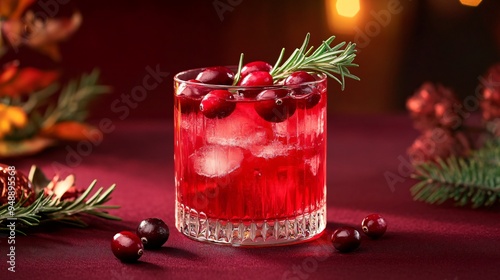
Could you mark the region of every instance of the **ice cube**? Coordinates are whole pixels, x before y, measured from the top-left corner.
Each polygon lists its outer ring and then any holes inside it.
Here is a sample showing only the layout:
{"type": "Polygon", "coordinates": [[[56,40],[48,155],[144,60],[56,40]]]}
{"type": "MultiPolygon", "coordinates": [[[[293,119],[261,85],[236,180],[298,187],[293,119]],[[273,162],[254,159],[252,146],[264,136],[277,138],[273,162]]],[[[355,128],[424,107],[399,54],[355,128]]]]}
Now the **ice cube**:
{"type": "Polygon", "coordinates": [[[203,124],[204,118],[201,114],[193,113],[188,113],[190,114],[185,114],[180,117],[180,125],[182,129],[191,134],[196,134],[203,130],[203,124]]]}
{"type": "Polygon", "coordinates": [[[206,141],[211,144],[215,144],[247,148],[253,145],[261,145],[267,142],[268,135],[270,131],[270,127],[266,128],[264,123],[247,112],[239,108],[228,117],[221,119],[211,119],[206,122],[206,141]]]}
{"type": "Polygon", "coordinates": [[[203,176],[212,178],[215,177],[222,177],[227,175],[239,168],[244,157],[242,149],[235,147],[216,145],[208,145],[199,149],[193,154],[190,157],[193,162],[193,166],[196,173],[203,176]]]}
{"type": "Polygon", "coordinates": [[[289,147],[278,141],[273,141],[266,145],[257,145],[250,147],[250,151],[254,156],[266,159],[274,158],[280,156],[284,156],[288,155],[289,149],[289,147]]]}
{"type": "Polygon", "coordinates": [[[320,162],[321,160],[319,155],[317,155],[305,160],[305,162],[308,166],[309,165],[310,170],[313,175],[316,176],[319,170],[320,162]]]}
{"type": "Polygon", "coordinates": [[[305,136],[307,137],[312,136],[316,137],[324,133],[324,126],[326,118],[326,109],[322,108],[319,114],[310,114],[308,110],[297,110],[294,116],[284,122],[278,123],[273,124],[273,129],[274,133],[280,137],[298,137],[305,136]]]}

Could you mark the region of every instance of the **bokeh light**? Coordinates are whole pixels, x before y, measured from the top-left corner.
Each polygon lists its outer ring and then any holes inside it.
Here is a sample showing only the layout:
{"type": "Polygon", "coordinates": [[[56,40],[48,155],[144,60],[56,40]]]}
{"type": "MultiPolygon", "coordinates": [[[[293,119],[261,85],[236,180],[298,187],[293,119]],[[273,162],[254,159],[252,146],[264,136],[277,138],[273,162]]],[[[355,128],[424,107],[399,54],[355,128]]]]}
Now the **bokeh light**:
{"type": "Polygon", "coordinates": [[[353,17],[359,12],[360,8],[360,1],[358,0],[337,0],[336,5],[336,9],[338,14],[345,17],[353,17]]]}
{"type": "Polygon", "coordinates": [[[481,0],[460,0],[460,3],[466,6],[476,7],[483,1],[481,0]]]}

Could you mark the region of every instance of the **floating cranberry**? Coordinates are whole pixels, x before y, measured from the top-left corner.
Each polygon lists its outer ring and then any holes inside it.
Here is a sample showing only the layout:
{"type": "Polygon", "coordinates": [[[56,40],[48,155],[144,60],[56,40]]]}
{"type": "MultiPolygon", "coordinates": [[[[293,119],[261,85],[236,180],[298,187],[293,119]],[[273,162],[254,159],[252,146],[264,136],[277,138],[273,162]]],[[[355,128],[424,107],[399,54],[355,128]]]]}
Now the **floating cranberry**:
{"type": "Polygon", "coordinates": [[[208,118],[224,118],[230,115],[235,109],[236,105],[233,94],[226,90],[213,90],[203,97],[200,104],[200,111],[208,118]]]}
{"type": "MultiPolygon", "coordinates": [[[[274,85],[273,84],[273,78],[268,72],[262,71],[256,71],[250,73],[240,81],[239,85],[243,87],[266,86],[274,85]]],[[[262,90],[245,89],[247,90],[240,91],[240,93],[244,96],[248,98],[253,98],[258,95],[261,91],[262,90]]]]}
{"type": "Polygon", "coordinates": [[[273,78],[269,72],[263,71],[256,71],[250,73],[243,78],[240,83],[241,86],[265,86],[272,85],[273,83],[273,78]]]}
{"type": "Polygon", "coordinates": [[[146,249],[155,249],[159,248],[168,240],[169,236],[169,229],[167,225],[161,219],[155,218],[149,218],[142,221],[139,225],[137,229],[137,234],[140,238],[143,244],[146,249]]]}
{"type": "Polygon", "coordinates": [[[272,66],[266,62],[262,61],[254,61],[249,63],[248,63],[243,66],[240,73],[241,78],[243,78],[247,76],[248,74],[253,72],[260,71],[270,72],[272,68],[272,66]]]}
{"type": "Polygon", "coordinates": [[[318,104],[321,98],[321,95],[319,91],[314,85],[302,84],[316,81],[315,77],[305,71],[296,71],[286,78],[284,82],[285,85],[301,85],[293,90],[293,94],[298,100],[298,107],[308,109],[313,107],[318,104]]]}
{"type": "Polygon", "coordinates": [[[201,83],[217,85],[232,85],[234,77],[233,71],[227,67],[221,66],[216,66],[214,67],[209,67],[205,69],[197,75],[196,80],[200,81],[201,83]]]}
{"type": "Polygon", "coordinates": [[[133,262],[138,260],[142,256],[144,247],[139,237],[133,233],[128,231],[122,231],[122,232],[115,234],[111,243],[111,248],[114,255],[123,262],[133,262]]]}
{"type": "Polygon", "coordinates": [[[317,104],[319,103],[321,99],[321,94],[318,92],[314,92],[316,93],[311,93],[307,98],[299,100],[297,105],[298,105],[299,108],[304,108],[308,109],[312,108],[317,104]]]}
{"type": "Polygon", "coordinates": [[[354,228],[349,226],[345,226],[335,230],[331,237],[332,244],[339,252],[346,253],[352,251],[359,247],[360,243],[360,235],[358,231],[354,228]]]}
{"type": "Polygon", "coordinates": [[[288,85],[296,85],[304,83],[312,82],[316,81],[315,77],[305,71],[296,71],[289,75],[285,80],[285,84],[288,85]]]}
{"type": "Polygon", "coordinates": [[[274,89],[269,89],[261,92],[256,98],[257,101],[254,106],[255,110],[261,117],[267,121],[272,122],[282,122],[295,113],[296,106],[292,99],[288,96],[288,92],[286,90],[274,89]]]}
{"type": "Polygon", "coordinates": [[[177,91],[177,101],[176,106],[181,113],[189,113],[198,111],[199,109],[200,102],[202,98],[209,90],[201,85],[197,84],[201,82],[195,79],[190,79],[186,83],[182,83],[179,87],[177,91]]]}
{"type": "Polygon", "coordinates": [[[368,236],[374,239],[381,237],[386,231],[387,227],[387,224],[384,218],[378,214],[370,214],[364,218],[361,224],[363,232],[368,236]]]}

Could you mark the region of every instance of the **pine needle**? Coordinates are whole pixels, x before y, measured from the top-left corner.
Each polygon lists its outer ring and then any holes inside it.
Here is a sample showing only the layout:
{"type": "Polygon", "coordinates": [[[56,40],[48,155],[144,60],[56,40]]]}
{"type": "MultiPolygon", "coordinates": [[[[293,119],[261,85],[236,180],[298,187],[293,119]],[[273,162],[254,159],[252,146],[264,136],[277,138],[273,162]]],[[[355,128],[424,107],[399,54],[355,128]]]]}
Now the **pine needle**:
{"type": "Polygon", "coordinates": [[[120,206],[112,205],[105,205],[114,189],[116,185],[113,185],[106,190],[100,188],[95,192],[93,196],[89,198],[89,196],[96,184],[95,179],[86,190],[75,201],[61,201],[51,196],[47,196],[41,191],[31,205],[27,206],[23,206],[28,198],[20,200],[15,204],[13,213],[10,212],[7,204],[0,207],[0,231],[10,230],[7,227],[9,221],[16,220],[16,228],[19,224],[24,227],[34,227],[46,222],[59,222],[76,226],[83,227],[88,226],[79,217],[84,214],[110,220],[122,220],[118,217],[109,214],[104,210],[111,209],[116,209],[120,206]]]}
{"type": "Polygon", "coordinates": [[[411,188],[411,193],[414,200],[426,202],[432,204],[439,204],[449,201],[453,201],[459,206],[465,206],[469,205],[474,208],[488,206],[492,206],[500,200],[500,140],[497,139],[488,143],[482,148],[474,152],[470,158],[460,158],[452,156],[445,160],[439,159],[435,162],[429,162],[415,166],[414,178],[420,181],[411,188]]]}

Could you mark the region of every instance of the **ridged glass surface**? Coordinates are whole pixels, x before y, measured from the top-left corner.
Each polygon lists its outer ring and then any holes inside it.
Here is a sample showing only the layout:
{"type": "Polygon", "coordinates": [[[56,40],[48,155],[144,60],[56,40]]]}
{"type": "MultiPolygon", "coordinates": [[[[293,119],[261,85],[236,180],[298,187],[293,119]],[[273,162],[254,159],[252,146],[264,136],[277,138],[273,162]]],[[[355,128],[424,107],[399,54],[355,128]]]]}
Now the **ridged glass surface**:
{"type": "Polygon", "coordinates": [[[266,246],[299,243],[311,239],[321,233],[326,228],[326,205],[315,211],[296,216],[289,219],[283,219],[267,220],[256,222],[234,222],[212,218],[208,218],[206,214],[184,206],[181,204],[177,204],[176,211],[176,226],[179,231],[185,235],[193,239],[221,244],[229,244],[235,246],[266,246]]]}
{"type": "MultiPolygon", "coordinates": [[[[319,78],[317,82],[299,87],[278,89],[285,95],[275,99],[248,98],[245,89],[228,89],[234,96],[234,111],[222,118],[209,118],[198,109],[202,96],[195,98],[183,94],[189,85],[176,81],[175,108],[174,112],[175,132],[174,144],[177,227],[183,234],[195,239],[234,245],[268,245],[292,243],[309,239],[321,232],[325,228],[326,181],[326,80],[319,78]],[[270,116],[261,109],[275,109],[270,116]],[[287,107],[282,111],[284,103],[287,107]]],[[[252,88],[253,95],[265,89],[252,88]]]]}

